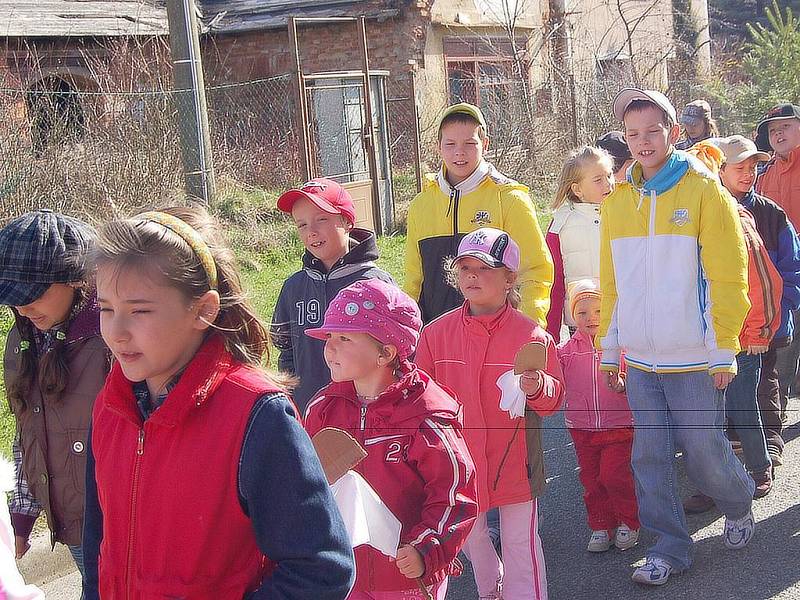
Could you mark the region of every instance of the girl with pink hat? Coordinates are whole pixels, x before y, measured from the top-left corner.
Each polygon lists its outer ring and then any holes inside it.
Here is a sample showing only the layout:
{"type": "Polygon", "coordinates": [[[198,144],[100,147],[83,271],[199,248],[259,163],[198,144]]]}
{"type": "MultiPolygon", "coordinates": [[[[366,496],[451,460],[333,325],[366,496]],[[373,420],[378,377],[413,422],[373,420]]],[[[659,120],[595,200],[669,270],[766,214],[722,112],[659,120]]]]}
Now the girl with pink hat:
{"type": "Polygon", "coordinates": [[[480,514],[465,546],[465,552],[471,561],[480,598],[503,598],[507,600],[547,600],[547,586],[543,554],[538,532],[537,497],[544,488],[544,473],[541,440],[541,418],[559,409],[563,390],[562,376],[553,339],[546,331],[516,308],[520,298],[515,285],[520,264],[518,245],[506,232],[491,228],[482,228],[464,236],[450,270],[465,300],[463,305],[431,322],[423,331],[416,357],[420,367],[431,373],[436,381],[454,391],[464,407],[465,438],[475,463],[480,514]],[[489,534],[486,512],[499,507],[503,560],[499,558],[489,534]],[[519,360],[523,347],[539,349],[536,367],[519,360]]]}
{"type": "Polygon", "coordinates": [[[367,451],[367,457],[353,469],[366,480],[402,525],[399,548],[392,559],[369,545],[355,547],[356,581],[349,600],[406,600],[430,598],[445,600],[448,576],[462,571],[456,558],[477,514],[474,466],[462,436],[461,407],[453,397],[410,361],[417,344],[422,323],[418,305],[397,287],[377,279],[356,282],[339,292],[328,308],[321,328],[306,330],[305,334],[325,341],[324,358],[331,372],[332,383],[321,390],[308,406],[305,420],[306,430],[312,436],[327,426],[347,430],[367,451]]]}

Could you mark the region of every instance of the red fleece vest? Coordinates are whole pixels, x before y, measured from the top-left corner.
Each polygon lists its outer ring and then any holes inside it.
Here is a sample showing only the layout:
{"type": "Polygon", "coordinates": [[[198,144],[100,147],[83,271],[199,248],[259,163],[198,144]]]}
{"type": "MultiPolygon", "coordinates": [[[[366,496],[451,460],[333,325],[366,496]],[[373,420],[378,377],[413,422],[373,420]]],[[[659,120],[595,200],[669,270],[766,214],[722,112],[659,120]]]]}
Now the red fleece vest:
{"type": "Polygon", "coordinates": [[[253,528],[238,499],[238,467],[245,431],[254,402],[265,393],[279,391],[260,372],[234,362],[218,337],[212,337],[203,345],[161,407],[143,424],[131,386],[116,363],[95,405],[92,440],[99,500],[103,515],[103,538],[100,551],[99,574],[100,597],[109,599],[150,600],[172,598],[195,600],[238,598],[257,588],[270,565],[256,544],[253,528]]]}

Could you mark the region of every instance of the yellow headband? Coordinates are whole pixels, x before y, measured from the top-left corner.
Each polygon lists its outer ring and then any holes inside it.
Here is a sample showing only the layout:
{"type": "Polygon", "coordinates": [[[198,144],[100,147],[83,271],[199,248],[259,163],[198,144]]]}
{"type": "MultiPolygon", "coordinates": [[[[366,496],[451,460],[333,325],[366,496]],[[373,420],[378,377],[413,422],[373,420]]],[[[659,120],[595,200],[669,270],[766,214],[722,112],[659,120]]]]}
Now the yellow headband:
{"type": "Polygon", "coordinates": [[[184,240],[191,248],[199,260],[206,273],[211,290],[217,288],[217,269],[210,249],[197,231],[184,221],[167,213],[154,211],[138,214],[137,220],[154,222],[170,230],[184,240]]]}

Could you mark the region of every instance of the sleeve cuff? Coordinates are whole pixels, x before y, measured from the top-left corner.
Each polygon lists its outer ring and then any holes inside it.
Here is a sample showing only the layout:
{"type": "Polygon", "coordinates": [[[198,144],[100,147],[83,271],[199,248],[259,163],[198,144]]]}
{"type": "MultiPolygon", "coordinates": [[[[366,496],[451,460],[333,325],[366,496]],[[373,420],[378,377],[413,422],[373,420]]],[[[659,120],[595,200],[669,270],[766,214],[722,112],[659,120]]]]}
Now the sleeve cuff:
{"type": "Polygon", "coordinates": [[[709,371],[712,375],[718,373],[724,372],[729,373],[736,374],[737,370],[737,365],[735,357],[735,353],[731,350],[723,349],[709,351],[709,357],[708,361],[709,367],[709,371]]]}
{"type": "Polygon", "coordinates": [[[33,515],[29,515],[20,513],[11,513],[11,521],[15,536],[28,539],[33,528],[34,524],[38,517],[33,515]]]}

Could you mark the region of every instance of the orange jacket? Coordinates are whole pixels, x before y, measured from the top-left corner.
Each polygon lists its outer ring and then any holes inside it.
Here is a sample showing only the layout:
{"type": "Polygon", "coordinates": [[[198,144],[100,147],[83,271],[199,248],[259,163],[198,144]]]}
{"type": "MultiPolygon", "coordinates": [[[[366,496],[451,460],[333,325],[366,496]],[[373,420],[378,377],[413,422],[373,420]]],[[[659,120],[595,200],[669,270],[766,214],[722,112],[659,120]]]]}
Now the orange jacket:
{"type": "Polygon", "coordinates": [[[772,200],[784,210],[795,229],[800,231],[800,147],[791,151],[786,159],[775,156],[768,162],[765,170],[756,183],[756,192],[772,200]]]}
{"type": "Polygon", "coordinates": [[[753,345],[768,346],[781,324],[781,304],[783,281],[780,274],[770,259],[768,252],[757,230],[754,217],[742,206],[737,204],[748,253],[748,295],[751,305],[744,322],[739,338],[743,351],[753,345]]]}

